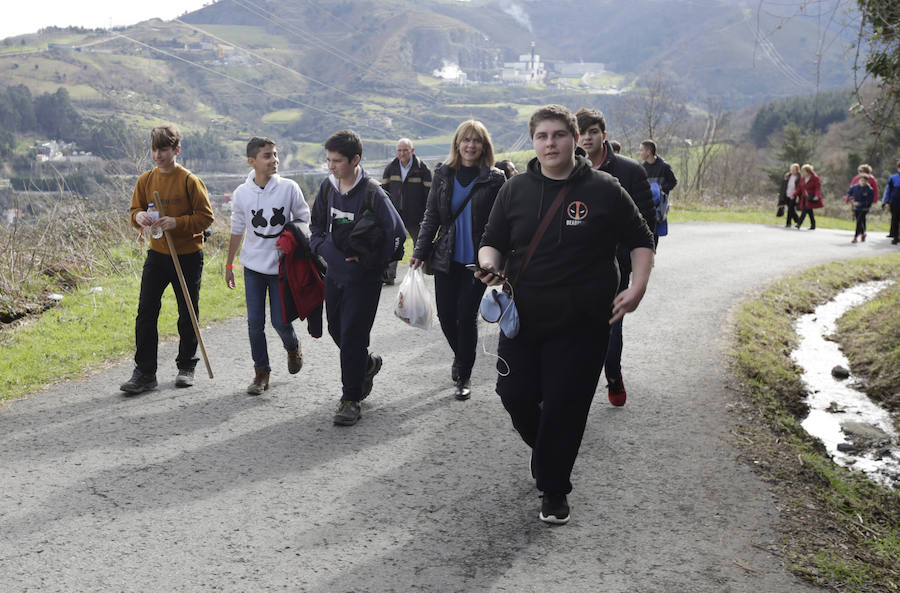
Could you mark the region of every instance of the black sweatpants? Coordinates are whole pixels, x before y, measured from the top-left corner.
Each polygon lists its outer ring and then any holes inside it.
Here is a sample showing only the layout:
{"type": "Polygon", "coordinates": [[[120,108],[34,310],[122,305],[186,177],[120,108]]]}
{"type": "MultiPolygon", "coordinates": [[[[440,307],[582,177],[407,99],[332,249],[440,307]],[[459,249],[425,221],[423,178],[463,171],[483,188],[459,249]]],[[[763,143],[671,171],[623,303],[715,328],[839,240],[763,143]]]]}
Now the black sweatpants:
{"type": "Polygon", "coordinates": [[[340,351],[342,390],[342,400],[359,401],[362,396],[363,381],[369,360],[368,351],[371,329],[374,323],[382,287],[381,280],[341,284],[337,283],[326,274],[325,285],[325,302],[328,331],[340,351]]]}
{"type": "MultiPolygon", "coordinates": [[[[532,466],[537,482],[537,488],[543,492],[568,494],[572,489],[570,478],[584,432],[589,411],[602,369],[608,341],[609,327],[574,328],[565,334],[537,342],[506,338],[501,334],[497,354],[509,365],[509,375],[498,377],[496,390],[522,439],[533,449],[532,466]]],[[[498,361],[498,371],[507,370],[502,361],[498,361]]]]}
{"type": "Polygon", "coordinates": [[[894,205],[892,202],[890,205],[891,215],[889,235],[891,238],[900,239],[900,203],[894,205]]]}
{"type": "MultiPolygon", "coordinates": [[[[178,310],[178,318],[179,348],[176,363],[178,369],[194,369],[198,361],[196,354],[198,343],[171,255],[154,251],[148,249],[142,273],[138,310],[135,325],[136,351],[134,359],[136,367],[145,375],[155,375],[157,368],[158,338],[158,330],[157,326],[162,296],[166,288],[171,284],[175,294],[178,310]]],[[[202,276],[203,262],[203,252],[201,250],[190,254],[178,255],[179,261],[193,306],[195,316],[199,314],[198,302],[202,276]]]]}

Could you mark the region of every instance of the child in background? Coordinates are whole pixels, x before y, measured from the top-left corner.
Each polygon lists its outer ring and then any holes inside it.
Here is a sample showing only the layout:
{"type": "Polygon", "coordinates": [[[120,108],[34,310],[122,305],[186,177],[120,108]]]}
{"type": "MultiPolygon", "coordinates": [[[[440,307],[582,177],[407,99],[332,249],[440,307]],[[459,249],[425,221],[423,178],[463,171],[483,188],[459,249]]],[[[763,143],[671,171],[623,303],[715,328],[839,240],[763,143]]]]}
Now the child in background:
{"type": "Polygon", "coordinates": [[[853,209],[856,220],[856,228],[854,236],[851,242],[855,244],[860,236],[863,243],[866,239],[866,216],[873,202],[875,194],[873,188],[869,184],[870,176],[865,173],[860,173],[857,177],[857,183],[849,188],[848,193],[853,209]]]}

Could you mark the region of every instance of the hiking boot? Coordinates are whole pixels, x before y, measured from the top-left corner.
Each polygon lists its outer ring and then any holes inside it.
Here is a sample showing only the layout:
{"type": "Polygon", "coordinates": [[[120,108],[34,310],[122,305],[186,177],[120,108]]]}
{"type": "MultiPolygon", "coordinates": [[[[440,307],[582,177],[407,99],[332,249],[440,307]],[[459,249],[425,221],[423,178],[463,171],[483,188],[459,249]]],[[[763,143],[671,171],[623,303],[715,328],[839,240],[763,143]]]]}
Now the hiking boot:
{"type": "Polygon", "coordinates": [[[255,376],[252,382],[248,386],[246,392],[251,395],[259,395],[268,389],[269,381],[269,375],[270,373],[265,367],[255,366],[255,376]]]}
{"type": "Polygon", "coordinates": [[[363,380],[363,386],[362,395],[360,401],[366,398],[372,392],[374,378],[378,373],[382,366],[382,358],[376,354],[368,354],[368,365],[363,380]]]}
{"type": "Polygon", "coordinates": [[[626,392],[622,378],[616,379],[608,379],[608,399],[613,406],[624,406],[626,402],[626,392]]]}
{"type": "Polygon", "coordinates": [[[290,374],[297,374],[301,369],[303,365],[302,354],[299,345],[297,349],[287,352],[287,358],[288,370],[290,374]]]}
{"type": "Polygon", "coordinates": [[[541,509],[539,516],[540,520],[549,524],[560,525],[566,524],[569,521],[570,511],[565,494],[554,494],[544,492],[541,509]]]}
{"type": "Polygon", "coordinates": [[[456,386],[455,397],[457,400],[464,401],[469,399],[471,394],[470,385],[470,381],[459,378],[456,382],[456,386]]]}
{"type": "Polygon", "coordinates": [[[361,416],[360,403],[356,401],[341,400],[333,418],[334,425],[351,426],[357,423],[361,416]]]}
{"type": "Polygon", "coordinates": [[[131,378],[120,386],[120,390],[132,395],[140,394],[145,391],[151,390],[157,388],[157,381],[155,375],[145,375],[139,369],[134,369],[133,373],[131,378]]]}
{"type": "Polygon", "coordinates": [[[175,386],[179,388],[183,388],[193,386],[194,382],[194,369],[179,369],[175,381],[175,386]]]}

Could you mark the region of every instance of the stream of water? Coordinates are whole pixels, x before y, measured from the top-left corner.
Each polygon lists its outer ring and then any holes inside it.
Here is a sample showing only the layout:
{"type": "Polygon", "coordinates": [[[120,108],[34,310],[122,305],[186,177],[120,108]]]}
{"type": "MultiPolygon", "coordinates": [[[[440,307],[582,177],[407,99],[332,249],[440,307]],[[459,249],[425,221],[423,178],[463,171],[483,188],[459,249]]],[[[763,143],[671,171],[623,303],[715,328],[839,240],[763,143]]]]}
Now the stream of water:
{"type": "Polygon", "coordinates": [[[802,425],[807,432],[821,440],[832,457],[838,464],[864,472],[872,479],[887,486],[900,487],[900,440],[891,414],[854,387],[852,368],[850,379],[833,378],[831,371],[835,366],[850,367],[838,344],[825,338],[836,332],[836,321],[850,308],[858,306],[873,298],[879,291],[891,284],[891,281],[878,281],[858,285],[842,292],[831,301],[816,308],[813,313],[800,317],[794,325],[801,341],[791,356],[803,370],[802,378],[809,392],[806,402],[811,410],[802,425]],[[857,452],[839,450],[838,445],[845,449],[853,443],[853,438],[846,429],[848,422],[861,424],[882,431],[887,445],[857,452]]]}

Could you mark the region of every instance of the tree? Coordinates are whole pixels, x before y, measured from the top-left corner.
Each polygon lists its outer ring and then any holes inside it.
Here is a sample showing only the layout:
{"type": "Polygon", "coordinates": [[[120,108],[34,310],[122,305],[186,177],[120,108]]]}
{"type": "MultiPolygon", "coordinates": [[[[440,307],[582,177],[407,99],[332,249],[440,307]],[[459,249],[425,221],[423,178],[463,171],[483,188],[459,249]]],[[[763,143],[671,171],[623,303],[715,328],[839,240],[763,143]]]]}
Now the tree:
{"type": "Polygon", "coordinates": [[[34,109],[39,129],[51,138],[71,141],[77,138],[82,128],[81,117],[72,104],[66,89],[61,87],[53,94],[46,93],[38,96],[34,103],[34,109]]]}
{"type": "Polygon", "coordinates": [[[805,132],[793,121],[783,127],[781,141],[775,152],[775,157],[779,164],[774,167],[764,169],[775,186],[780,188],[785,173],[791,164],[796,163],[802,165],[811,161],[817,146],[818,140],[817,134],[813,132],[805,132]]]}
{"type": "MultiPolygon", "coordinates": [[[[900,5],[894,0],[857,0],[863,17],[858,36],[856,67],[858,72],[862,49],[867,43],[869,51],[865,57],[864,67],[866,74],[874,77],[880,92],[872,102],[864,103],[860,95],[859,112],[879,131],[883,131],[886,125],[897,126],[900,122],[900,42],[900,5]]],[[[857,78],[857,92],[861,89],[867,77],[857,78]]]]}
{"type": "Polygon", "coordinates": [[[220,163],[228,158],[229,154],[228,148],[224,143],[211,129],[208,129],[201,133],[186,133],[182,141],[182,148],[181,155],[184,162],[211,164],[215,165],[220,163]]]}
{"type": "Polygon", "coordinates": [[[32,131],[37,130],[37,123],[32,96],[28,87],[23,84],[7,87],[6,93],[8,102],[12,115],[12,129],[19,132],[32,131]]]}

